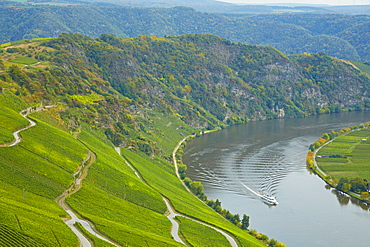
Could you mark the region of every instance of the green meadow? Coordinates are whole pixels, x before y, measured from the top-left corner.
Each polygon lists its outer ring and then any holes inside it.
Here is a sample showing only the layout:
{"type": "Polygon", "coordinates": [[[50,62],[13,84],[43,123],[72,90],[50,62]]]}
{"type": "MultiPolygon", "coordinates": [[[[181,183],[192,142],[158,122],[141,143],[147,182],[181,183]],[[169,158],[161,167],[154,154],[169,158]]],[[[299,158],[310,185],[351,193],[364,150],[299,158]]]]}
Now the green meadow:
{"type": "Polygon", "coordinates": [[[317,154],[316,159],[320,168],[326,173],[331,175],[334,179],[338,179],[343,176],[350,177],[361,177],[370,180],[370,140],[370,129],[364,128],[362,129],[358,129],[346,134],[337,137],[330,143],[320,149],[317,154]]]}
{"type": "Polygon", "coordinates": [[[5,92],[0,94],[0,105],[2,106],[0,109],[0,144],[8,143],[14,140],[12,132],[16,130],[24,127],[28,125],[29,121],[21,116],[19,112],[24,109],[27,108],[27,104],[21,100],[13,94],[6,89],[5,92]]]}
{"type": "Polygon", "coordinates": [[[39,61],[32,58],[22,56],[8,61],[10,62],[17,63],[26,65],[30,65],[38,63],[39,61]]]}

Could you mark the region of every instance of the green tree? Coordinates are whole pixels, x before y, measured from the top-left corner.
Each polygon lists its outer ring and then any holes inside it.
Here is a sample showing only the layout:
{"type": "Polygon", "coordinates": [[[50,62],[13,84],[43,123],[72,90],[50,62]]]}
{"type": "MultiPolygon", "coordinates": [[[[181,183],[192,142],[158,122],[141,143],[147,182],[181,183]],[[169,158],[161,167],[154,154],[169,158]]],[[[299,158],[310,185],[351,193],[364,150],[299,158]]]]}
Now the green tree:
{"type": "Polygon", "coordinates": [[[346,192],[351,190],[351,184],[347,183],[344,183],[342,187],[342,189],[345,193],[346,192]]]}
{"type": "Polygon", "coordinates": [[[278,243],[278,241],[273,238],[271,240],[270,238],[269,245],[267,246],[272,247],[276,247],[278,243]]]}
{"type": "Polygon", "coordinates": [[[204,187],[202,183],[201,185],[201,182],[197,181],[193,181],[191,182],[190,183],[190,190],[196,195],[200,195],[203,191],[204,187]]]}
{"type": "Polygon", "coordinates": [[[241,228],[244,230],[248,229],[249,225],[249,223],[250,217],[248,215],[244,214],[243,213],[243,217],[241,222],[242,224],[241,228]]]}
{"type": "Polygon", "coordinates": [[[359,177],[353,177],[352,179],[351,177],[349,181],[351,185],[351,191],[358,193],[363,192],[365,192],[367,189],[367,183],[363,178],[359,177]]]}
{"type": "Polygon", "coordinates": [[[349,184],[349,182],[348,178],[344,177],[341,177],[336,188],[336,189],[345,191],[343,189],[343,185],[345,184],[349,184]]]}

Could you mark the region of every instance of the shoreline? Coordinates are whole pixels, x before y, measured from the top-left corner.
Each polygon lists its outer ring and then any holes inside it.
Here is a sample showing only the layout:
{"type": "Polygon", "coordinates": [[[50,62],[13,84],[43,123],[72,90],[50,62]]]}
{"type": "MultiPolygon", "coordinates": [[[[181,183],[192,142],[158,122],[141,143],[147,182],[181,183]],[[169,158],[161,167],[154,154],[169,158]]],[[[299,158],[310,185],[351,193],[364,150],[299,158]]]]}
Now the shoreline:
{"type": "MultiPolygon", "coordinates": [[[[368,200],[362,199],[360,195],[354,192],[347,192],[340,190],[339,191],[336,187],[333,183],[334,183],[333,179],[331,175],[322,171],[318,164],[317,160],[316,162],[317,153],[319,150],[328,144],[334,141],[337,137],[349,134],[349,133],[360,130],[357,128],[358,129],[353,129],[350,131],[344,133],[333,138],[333,139],[326,142],[319,147],[313,151],[312,162],[313,160],[314,170],[313,168],[309,166],[308,162],[306,159],[306,163],[309,169],[315,174],[323,181],[333,189],[339,192],[349,196],[356,199],[369,206],[370,206],[370,200],[368,200]],[[329,180],[325,177],[330,176],[329,180]]],[[[308,158],[308,153],[307,156],[308,158]]]]}

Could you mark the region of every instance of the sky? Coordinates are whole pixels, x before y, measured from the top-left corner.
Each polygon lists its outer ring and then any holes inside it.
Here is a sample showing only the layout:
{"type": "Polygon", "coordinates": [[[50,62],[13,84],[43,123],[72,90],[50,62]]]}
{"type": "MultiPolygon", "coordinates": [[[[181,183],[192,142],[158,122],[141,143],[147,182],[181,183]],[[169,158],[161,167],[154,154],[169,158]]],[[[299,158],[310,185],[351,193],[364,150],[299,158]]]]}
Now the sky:
{"type": "Polygon", "coordinates": [[[272,4],[283,3],[287,3],[292,4],[290,3],[305,4],[316,4],[337,5],[370,5],[370,0],[219,0],[219,1],[232,3],[239,4],[272,4]]]}

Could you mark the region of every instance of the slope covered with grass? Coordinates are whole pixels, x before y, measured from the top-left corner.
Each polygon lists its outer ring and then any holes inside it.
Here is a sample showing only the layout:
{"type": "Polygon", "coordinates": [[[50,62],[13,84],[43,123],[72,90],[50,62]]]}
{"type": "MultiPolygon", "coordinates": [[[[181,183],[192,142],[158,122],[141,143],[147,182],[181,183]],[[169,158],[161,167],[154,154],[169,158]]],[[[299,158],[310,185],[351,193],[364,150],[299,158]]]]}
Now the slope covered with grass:
{"type": "MultiPolygon", "coordinates": [[[[0,224],[1,228],[0,237],[4,246],[26,246],[30,243],[41,246],[76,246],[78,242],[76,237],[63,222],[60,217],[65,217],[65,212],[53,200],[66,189],[72,180],[72,174],[86,155],[87,149],[68,134],[45,123],[38,121],[37,125],[22,132],[23,140],[17,146],[0,148],[0,203],[1,207],[0,224]],[[16,236],[17,242],[10,236],[16,236]]],[[[6,113],[13,119],[17,119],[19,109],[18,105],[27,105],[23,102],[13,102],[9,107],[15,107],[6,113]]],[[[7,98],[3,95],[3,101],[12,102],[12,97],[7,98]]]]}

